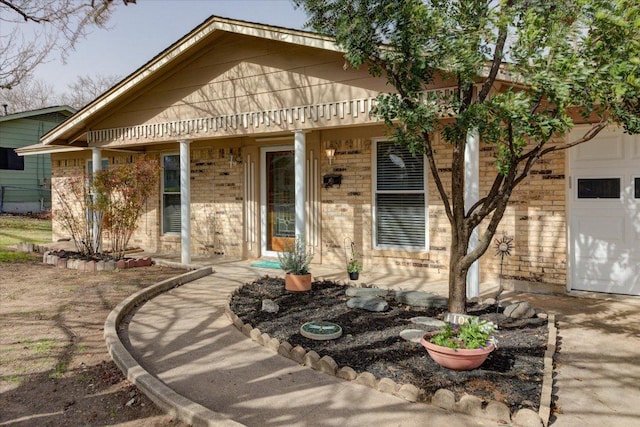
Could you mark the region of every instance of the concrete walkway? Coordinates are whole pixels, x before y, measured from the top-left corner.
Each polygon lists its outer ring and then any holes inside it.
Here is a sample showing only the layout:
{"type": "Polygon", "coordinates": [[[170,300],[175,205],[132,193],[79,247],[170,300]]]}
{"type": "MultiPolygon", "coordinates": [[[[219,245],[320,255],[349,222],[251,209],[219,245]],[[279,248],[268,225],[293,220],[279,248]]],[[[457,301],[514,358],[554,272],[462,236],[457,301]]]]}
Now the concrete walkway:
{"type": "MultiPolygon", "coordinates": [[[[490,421],[456,413],[452,414],[427,404],[417,404],[303,367],[251,341],[231,325],[224,312],[230,292],[240,285],[266,274],[279,275],[279,270],[253,269],[246,261],[215,265],[213,274],[157,296],[139,308],[129,323],[128,336],[133,357],[146,369],[179,394],[228,418],[248,426],[453,426],[498,425],[490,421]]],[[[552,420],[554,426],[632,426],[640,423],[640,299],[605,300],[508,294],[509,299],[530,299],[535,306],[561,314],[559,331],[561,352],[554,392],[562,413],[552,420]]],[[[445,294],[445,283],[425,284],[424,280],[394,276],[365,278],[366,282],[398,288],[424,289],[445,294]]],[[[339,271],[317,271],[315,276],[330,279],[345,279],[339,271]]]]}

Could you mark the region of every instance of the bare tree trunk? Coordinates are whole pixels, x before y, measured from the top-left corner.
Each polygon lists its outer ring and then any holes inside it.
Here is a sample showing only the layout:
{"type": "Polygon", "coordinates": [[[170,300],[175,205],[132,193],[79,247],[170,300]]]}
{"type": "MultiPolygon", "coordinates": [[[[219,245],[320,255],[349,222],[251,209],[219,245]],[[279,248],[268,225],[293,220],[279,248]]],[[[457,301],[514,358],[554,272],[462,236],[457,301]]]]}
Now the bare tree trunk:
{"type": "Polygon", "coordinates": [[[448,310],[452,313],[466,313],[466,283],[468,268],[463,266],[463,260],[466,255],[469,237],[461,230],[456,233],[456,239],[453,239],[450,249],[449,266],[449,293],[448,310]]]}

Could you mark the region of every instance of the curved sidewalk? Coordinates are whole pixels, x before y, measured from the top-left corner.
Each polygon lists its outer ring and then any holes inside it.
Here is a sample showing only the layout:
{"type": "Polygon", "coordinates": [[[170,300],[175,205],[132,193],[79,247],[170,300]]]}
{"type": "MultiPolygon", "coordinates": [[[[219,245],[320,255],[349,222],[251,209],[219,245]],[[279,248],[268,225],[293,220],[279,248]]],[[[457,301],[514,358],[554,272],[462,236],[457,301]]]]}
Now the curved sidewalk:
{"type": "Polygon", "coordinates": [[[140,307],[131,319],[128,329],[129,349],[138,363],[179,395],[217,413],[207,425],[233,425],[232,420],[247,426],[426,426],[456,426],[497,425],[485,419],[478,419],[462,414],[452,414],[430,405],[411,403],[394,396],[378,392],[365,386],[341,380],[299,365],[253,342],[235,328],[224,313],[229,294],[237,287],[262,275],[276,272],[250,268],[248,264],[215,265],[215,273],[158,295],[140,307]]]}
{"type": "MultiPolygon", "coordinates": [[[[180,409],[189,414],[199,414],[201,408],[210,421],[202,425],[293,426],[486,426],[499,425],[489,420],[446,411],[423,403],[415,404],[352,382],[344,381],[299,365],[253,342],[234,327],[224,313],[229,294],[240,285],[266,274],[277,275],[280,271],[253,269],[245,261],[216,265],[214,273],[155,296],[139,308],[130,320],[127,336],[132,357],[129,373],[166,389],[179,405],[172,410],[180,409]],[[138,362],[151,376],[137,367],[138,362]]],[[[576,298],[571,296],[520,294],[504,294],[506,300],[528,300],[536,307],[557,315],[559,354],[556,358],[554,397],[558,410],[551,418],[551,425],[560,427],[609,426],[637,426],[640,415],[640,367],[640,298],[599,295],[595,298],[576,298]]],[[[414,290],[424,285],[419,279],[385,276],[372,279],[371,283],[414,290]]],[[[328,272],[317,276],[329,279],[342,278],[342,272],[328,272]]],[[[442,293],[447,285],[429,283],[429,290],[442,293]]]]}

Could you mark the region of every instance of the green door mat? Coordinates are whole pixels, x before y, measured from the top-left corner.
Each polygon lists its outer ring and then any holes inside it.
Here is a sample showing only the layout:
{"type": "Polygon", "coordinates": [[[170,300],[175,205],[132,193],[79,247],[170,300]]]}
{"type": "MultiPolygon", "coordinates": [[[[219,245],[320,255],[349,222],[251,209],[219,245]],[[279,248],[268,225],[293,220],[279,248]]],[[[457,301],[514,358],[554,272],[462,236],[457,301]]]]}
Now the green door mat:
{"type": "Polygon", "coordinates": [[[260,260],[251,264],[251,267],[262,268],[264,268],[281,269],[279,261],[264,260],[260,260]]]}

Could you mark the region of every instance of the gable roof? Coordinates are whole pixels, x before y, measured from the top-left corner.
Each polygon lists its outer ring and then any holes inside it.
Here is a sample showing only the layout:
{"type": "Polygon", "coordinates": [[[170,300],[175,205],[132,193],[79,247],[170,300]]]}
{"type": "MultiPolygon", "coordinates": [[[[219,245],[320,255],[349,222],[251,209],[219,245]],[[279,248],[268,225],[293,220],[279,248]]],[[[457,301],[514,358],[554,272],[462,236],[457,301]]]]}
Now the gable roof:
{"type": "Polygon", "coordinates": [[[137,87],[160,73],[166,66],[179,60],[188,52],[193,52],[207,37],[216,32],[226,32],[262,38],[264,39],[338,52],[342,52],[333,39],[313,32],[291,29],[214,16],[211,16],[201,24],[153,58],[106,92],[84,107],[74,115],[44,135],[41,139],[43,145],[48,145],[60,140],[73,144],[69,139],[86,129],[89,121],[97,113],[113,103],[127,92],[137,87]]]}

